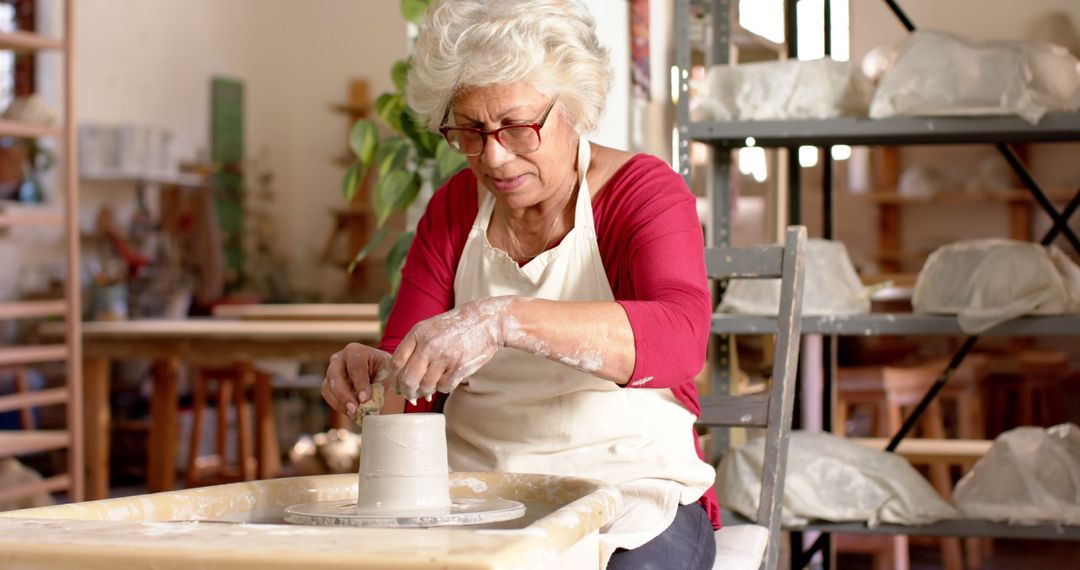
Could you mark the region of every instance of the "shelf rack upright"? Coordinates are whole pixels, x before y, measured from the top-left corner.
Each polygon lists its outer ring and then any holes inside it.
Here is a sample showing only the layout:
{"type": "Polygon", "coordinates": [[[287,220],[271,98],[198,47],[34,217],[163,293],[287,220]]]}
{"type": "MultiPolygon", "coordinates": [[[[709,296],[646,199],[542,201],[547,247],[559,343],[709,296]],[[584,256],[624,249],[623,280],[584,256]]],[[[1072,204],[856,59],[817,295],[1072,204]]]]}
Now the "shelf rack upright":
{"type": "Polygon", "coordinates": [[[60,126],[42,125],[5,119],[0,121],[0,136],[19,138],[52,138],[57,140],[63,157],[57,182],[63,193],[63,208],[60,213],[53,209],[8,203],[0,204],[0,233],[22,226],[51,226],[63,229],[65,279],[63,299],[0,302],[0,320],[9,321],[27,319],[60,318],[64,320],[66,334],[64,343],[0,347],[0,367],[14,369],[19,374],[19,367],[54,362],[64,362],[66,379],[61,387],[39,390],[0,394],[0,411],[23,410],[31,407],[62,404],[66,406],[66,428],[61,430],[43,430],[29,429],[0,431],[0,458],[20,456],[67,448],[67,472],[51,476],[40,481],[6,486],[0,490],[0,502],[11,501],[42,492],[66,492],[70,501],[82,501],[84,494],[83,424],[81,366],[81,321],[78,214],[78,181],[77,174],[74,89],[75,81],[74,43],[75,37],[74,0],[62,0],[63,37],[54,38],[27,31],[0,32],[0,50],[9,50],[22,54],[45,52],[60,53],[62,60],[63,102],[64,112],[60,126]]]}
{"type": "MultiPolygon", "coordinates": [[[[708,144],[714,152],[709,169],[708,247],[729,246],[733,198],[730,151],[746,146],[749,139],[760,147],[789,149],[788,219],[797,224],[799,208],[798,163],[792,159],[799,145],[819,146],[828,158],[830,145],[994,144],[1038,204],[1054,225],[1040,241],[1046,245],[1061,235],[1080,253],[1080,241],[1067,223],[1080,207],[1080,188],[1062,210],[1058,211],[1009,145],[1015,143],[1080,141],[1080,112],[1049,113],[1035,126],[1017,117],[937,118],[899,117],[884,119],[849,118],[706,122],[691,122],[689,115],[691,49],[689,38],[691,0],[676,0],[675,29],[677,78],[678,170],[690,183],[690,141],[708,144]]],[[[980,520],[954,520],[926,526],[880,525],[871,529],[862,523],[813,523],[791,531],[818,531],[823,533],[811,548],[803,551],[801,539],[793,535],[792,567],[804,568],[816,551],[823,548],[830,532],[1028,538],[1080,540],[1080,526],[1056,525],[1019,526],[980,520]]],[[[907,335],[964,335],[954,316],[876,313],[841,317],[803,316],[802,334],[821,334],[826,340],[838,336],[907,335]]],[[[1080,336],[1080,316],[1020,317],[982,333],[988,336],[1080,336]]],[[[706,0],[711,6],[712,38],[708,53],[710,66],[730,63],[730,17],[732,0],[706,0]]],[[[895,450],[979,338],[970,335],[886,449],[895,450]]],[[[712,332],[719,339],[732,334],[761,334],[776,318],[720,314],[713,317],[712,332]]],[[[711,379],[712,389],[724,392],[730,390],[728,344],[722,340],[714,343],[711,379]]],[[[825,428],[831,427],[836,362],[830,344],[826,344],[822,403],[825,428]]],[[[826,159],[823,165],[823,216],[826,239],[832,239],[831,163],[826,159]]],[[[785,0],[785,20],[789,54],[795,44],[795,0],[785,0]]],[[[884,0],[906,29],[913,32],[915,26],[894,0],[884,0]]],[[[713,434],[714,450],[726,449],[726,440],[713,434]]]]}

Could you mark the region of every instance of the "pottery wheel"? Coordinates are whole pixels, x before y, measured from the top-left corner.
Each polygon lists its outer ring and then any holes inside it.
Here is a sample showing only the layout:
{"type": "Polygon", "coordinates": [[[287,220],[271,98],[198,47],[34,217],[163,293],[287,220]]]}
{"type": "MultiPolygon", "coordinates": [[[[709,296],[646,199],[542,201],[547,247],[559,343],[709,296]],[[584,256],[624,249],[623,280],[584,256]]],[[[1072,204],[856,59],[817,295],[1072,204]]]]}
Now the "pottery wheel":
{"type": "Polygon", "coordinates": [[[517,519],[525,514],[525,506],[520,502],[498,498],[475,498],[451,497],[451,506],[446,513],[414,516],[397,516],[391,512],[359,515],[356,511],[356,499],[310,502],[287,507],[284,512],[284,520],[289,523],[301,525],[400,528],[416,528],[483,524],[517,519]]]}

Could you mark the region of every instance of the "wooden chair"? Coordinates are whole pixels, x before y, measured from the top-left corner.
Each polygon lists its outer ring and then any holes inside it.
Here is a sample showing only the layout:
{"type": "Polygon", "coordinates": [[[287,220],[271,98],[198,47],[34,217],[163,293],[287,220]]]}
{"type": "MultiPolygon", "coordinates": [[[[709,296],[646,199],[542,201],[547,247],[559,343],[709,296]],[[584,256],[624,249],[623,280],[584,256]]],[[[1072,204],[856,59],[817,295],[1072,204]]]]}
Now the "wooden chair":
{"type": "Polygon", "coordinates": [[[276,475],[280,467],[279,453],[274,426],[270,375],[252,366],[250,362],[240,362],[234,365],[217,368],[203,367],[196,369],[193,384],[193,417],[185,479],[186,487],[192,487],[209,482],[266,479],[276,475]],[[216,397],[215,455],[199,456],[204,414],[207,410],[208,394],[212,386],[216,397]],[[231,404],[235,412],[237,431],[237,465],[229,466],[227,459],[229,417],[228,410],[231,404]],[[250,389],[254,400],[254,430],[249,416],[251,406],[247,397],[250,389]],[[254,431],[254,448],[251,442],[254,431]]]}
{"type": "Polygon", "coordinates": [[[699,424],[710,427],[753,427],[766,428],[764,463],[756,525],[727,526],[716,532],[717,552],[716,567],[772,570],[777,568],[782,534],[781,517],[788,445],[791,429],[796,371],[800,341],[806,229],[800,225],[787,228],[784,245],[708,249],[706,263],[710,277],[716,279],[750,279],[781,278],[779,311],[776,327],[776,341],[770,388],[766,392],[742,396],[716,394],[702,397],[699,424]]]}

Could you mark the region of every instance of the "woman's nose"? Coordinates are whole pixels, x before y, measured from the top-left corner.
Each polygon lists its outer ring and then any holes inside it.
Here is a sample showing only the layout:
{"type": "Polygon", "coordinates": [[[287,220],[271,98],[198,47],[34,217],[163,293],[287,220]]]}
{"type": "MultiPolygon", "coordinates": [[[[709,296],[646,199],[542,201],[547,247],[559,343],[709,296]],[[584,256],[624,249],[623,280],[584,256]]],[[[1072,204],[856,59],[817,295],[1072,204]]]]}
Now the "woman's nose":
{"type": "Polygon", "coordinates": [[[516,155],[505,148],[494,135],[487,135],[483,151],[480,156],[481,160],[488,166],[493,167],[499,166],[513,159],[516,155]]]}

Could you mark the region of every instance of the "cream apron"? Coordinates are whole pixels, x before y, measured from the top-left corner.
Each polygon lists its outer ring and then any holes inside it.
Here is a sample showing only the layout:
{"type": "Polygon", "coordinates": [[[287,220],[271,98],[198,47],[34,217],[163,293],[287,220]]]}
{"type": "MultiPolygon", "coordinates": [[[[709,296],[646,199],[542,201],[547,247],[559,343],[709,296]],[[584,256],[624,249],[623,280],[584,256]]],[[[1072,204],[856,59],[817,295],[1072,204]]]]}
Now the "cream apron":
{"type": "MultiPolygon", "coordinates": [[[[603,566],[616,547],[634,549],[652,539],[672,524],[678,504],[693,504],[713,482],[716,472],[697,456],[691,431],[695,417],[666,389],[628,389],[547,359],[505,347],[449,396],[445,409],[450,467],[457,471],[495,471],[554,474],[594,478],[616,485],[623,495],[623,512],[600,534],[603,566]]],[[[495,202],[489,192],[480,190],[479,211],[463,251],[454,283],[456,305],[487,297],[509,295],[565,301],[614,301],[597,245],[589,190],[585,178],[590,158],[590,144],[582,138],[578,150],[579,183],[574,226],[561,243],[521,267],[504,252],[493,247],[486,237],[495,202]]]]}

